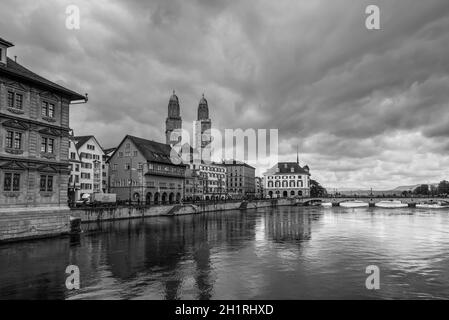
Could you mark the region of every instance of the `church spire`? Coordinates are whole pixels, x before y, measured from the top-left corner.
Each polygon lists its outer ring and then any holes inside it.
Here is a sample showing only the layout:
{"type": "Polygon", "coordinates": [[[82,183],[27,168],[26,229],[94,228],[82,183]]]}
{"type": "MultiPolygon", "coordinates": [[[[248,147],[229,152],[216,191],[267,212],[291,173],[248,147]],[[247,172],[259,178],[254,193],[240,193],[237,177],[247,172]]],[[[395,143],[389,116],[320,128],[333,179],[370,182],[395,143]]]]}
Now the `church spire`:
{"type": "Polygon", "coordinates": [[[180,137],[179,138],[180,131],[182,127],[182,121],[180,113],[180,108],[179,99],[176,94],[174,89],[173,93],[169,100],[168,107],[168,115],[166,119],[166,144],[172,145],[178,142],[180,137]],[[174,131],[178,136],[178,137],[171,136],[174,131]]]}

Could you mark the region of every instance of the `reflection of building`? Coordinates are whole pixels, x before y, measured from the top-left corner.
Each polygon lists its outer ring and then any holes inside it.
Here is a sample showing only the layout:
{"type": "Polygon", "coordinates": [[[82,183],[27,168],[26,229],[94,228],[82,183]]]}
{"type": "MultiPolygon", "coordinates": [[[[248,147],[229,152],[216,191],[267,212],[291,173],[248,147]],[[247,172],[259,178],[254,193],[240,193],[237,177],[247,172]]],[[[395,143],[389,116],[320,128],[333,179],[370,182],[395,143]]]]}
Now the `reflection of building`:
{"type": "MultiPolygon", "coordinates": [[[[73,138],[78,152],[81,163],[80,174],[80,186],[79,195],[103,192],[103,173],[102,175],[103,167],[104,153],[102,148],[94,136],[90,135],[91,136],[79,136],[73,138]]],[[[76,200],[80,199],[76,196],[76,200]]]]}
{"type": "Polygon", "coordinates": [[[72,101],[79,100],[85,101],[85,97],[50,81],[34,73],[7,57],[7,51],[13,44],[0,38],[0,182],[0,209],[6,207],[24,208],[28,207],[67,208],[67,188],[70,170],[68,157],[69,141],[69,106],[72,101]]]}
{"type": "Polygon", "coordinates": [[[269,198],[290,197],[295,197],[310,196],[310,175],[308,166],[301,167],[298,162],[280,162],[264,173],[264,196],[269,198]]]}
{"type": "Polygon", "coordinates": [[[226,168],[227,188],[228,193],[231,197],[236,198],[241,198],[247,196],[255,196],[255,168],[245,163],[234,160],[230,161],[224,161],[223,164],[226,168]]]}
{"type": "Polygon", "coordinates": [[[112,155],[109,161],[110,179],[111,184],[110,188],[112,193],[116,193],[118,200],[126,200],[141,201],[145,200],[146,204],[172,203],[181,201],[183,197],[183,188],[185,176],[185,166],[174,164],[170,158],[171,147],[169,145],[128,135],[127,135],[120,144],[112,155]]]}
{"type": "Polygon", "coordinates": [[[311,216],[307,214],[298,214],[294,207],[284,207],[281,209],[275,209],[281,212],[277,214],[266,214],[264,221],[265,223],[265,231],[268,237],[269,238],[275,241],[281,241],[283,242],[291,240],[307,240],[311,239],[311,216]]]}

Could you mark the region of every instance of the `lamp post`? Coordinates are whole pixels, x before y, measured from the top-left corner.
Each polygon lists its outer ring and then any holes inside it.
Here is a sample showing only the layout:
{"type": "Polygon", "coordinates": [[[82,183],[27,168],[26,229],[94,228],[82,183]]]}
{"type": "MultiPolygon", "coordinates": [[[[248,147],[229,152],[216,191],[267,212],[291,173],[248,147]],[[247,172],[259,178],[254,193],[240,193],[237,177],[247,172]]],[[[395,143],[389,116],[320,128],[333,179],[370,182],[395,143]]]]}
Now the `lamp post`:
{"type": "Polygon", "coordinates": [[[129,184],[128,182],[129,186],[129,205],[131,205],[131,201],[132,185],[132,158],[130,154],[129,160],[130,158],[129,175],[129,184]]]}

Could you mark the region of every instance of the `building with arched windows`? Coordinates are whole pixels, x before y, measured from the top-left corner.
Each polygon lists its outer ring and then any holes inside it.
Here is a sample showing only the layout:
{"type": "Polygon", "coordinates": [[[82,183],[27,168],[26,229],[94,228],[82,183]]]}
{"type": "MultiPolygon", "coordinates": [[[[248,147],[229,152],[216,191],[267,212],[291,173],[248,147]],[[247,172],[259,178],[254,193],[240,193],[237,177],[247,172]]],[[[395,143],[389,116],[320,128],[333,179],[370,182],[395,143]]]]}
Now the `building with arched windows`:
{"type": "Polygon", "coordinates": [[[298,162],[280,162],[264,173],[264,198],[289,198],[310,196],[310,174],[308,166],[301,167],[298,162]]]}

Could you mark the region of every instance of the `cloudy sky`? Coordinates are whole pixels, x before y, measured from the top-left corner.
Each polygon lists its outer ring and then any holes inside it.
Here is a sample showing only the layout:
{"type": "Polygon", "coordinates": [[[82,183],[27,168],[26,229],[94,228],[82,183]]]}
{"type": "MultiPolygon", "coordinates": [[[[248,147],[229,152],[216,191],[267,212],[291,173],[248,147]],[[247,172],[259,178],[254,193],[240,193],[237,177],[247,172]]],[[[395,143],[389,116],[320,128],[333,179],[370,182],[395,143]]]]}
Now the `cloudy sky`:
{"type": "Polygon", "coordinates": [[[174,88],[179,96],[184,125],[189,127],[196,116],[196,108],[203,92],[208,100],[213,126],[217,128],[279,128],[279,158],[285,161],[295,161],[297,144],[300,151],[300,162],[311,167],[313,177],[329,188],[347,188],[358,187],[380,189],[424,182],[437,182],[449,176],[449,0],[374,0],[364,1],[342,0],[259,0],[157,0],[143,1],[69,0],[2,0],[0,6],[0,36],[14,43],[9,56],[17,55],[19,63],[44,76],[90,97],[88,104],[71,108],[71,126],[77,135],[94,134],[104,147],[116,146],[127,133],[158,141],[164,141],[164,125],[169,97],[174,88]],[[81,30],[69,30],[65,27],[66,7],[70,4],[78,5],[81,15],[81,30]],[[381,12],[381,30],[367,30],[365,8],[371,4],[379,5],[381,12]]]}

